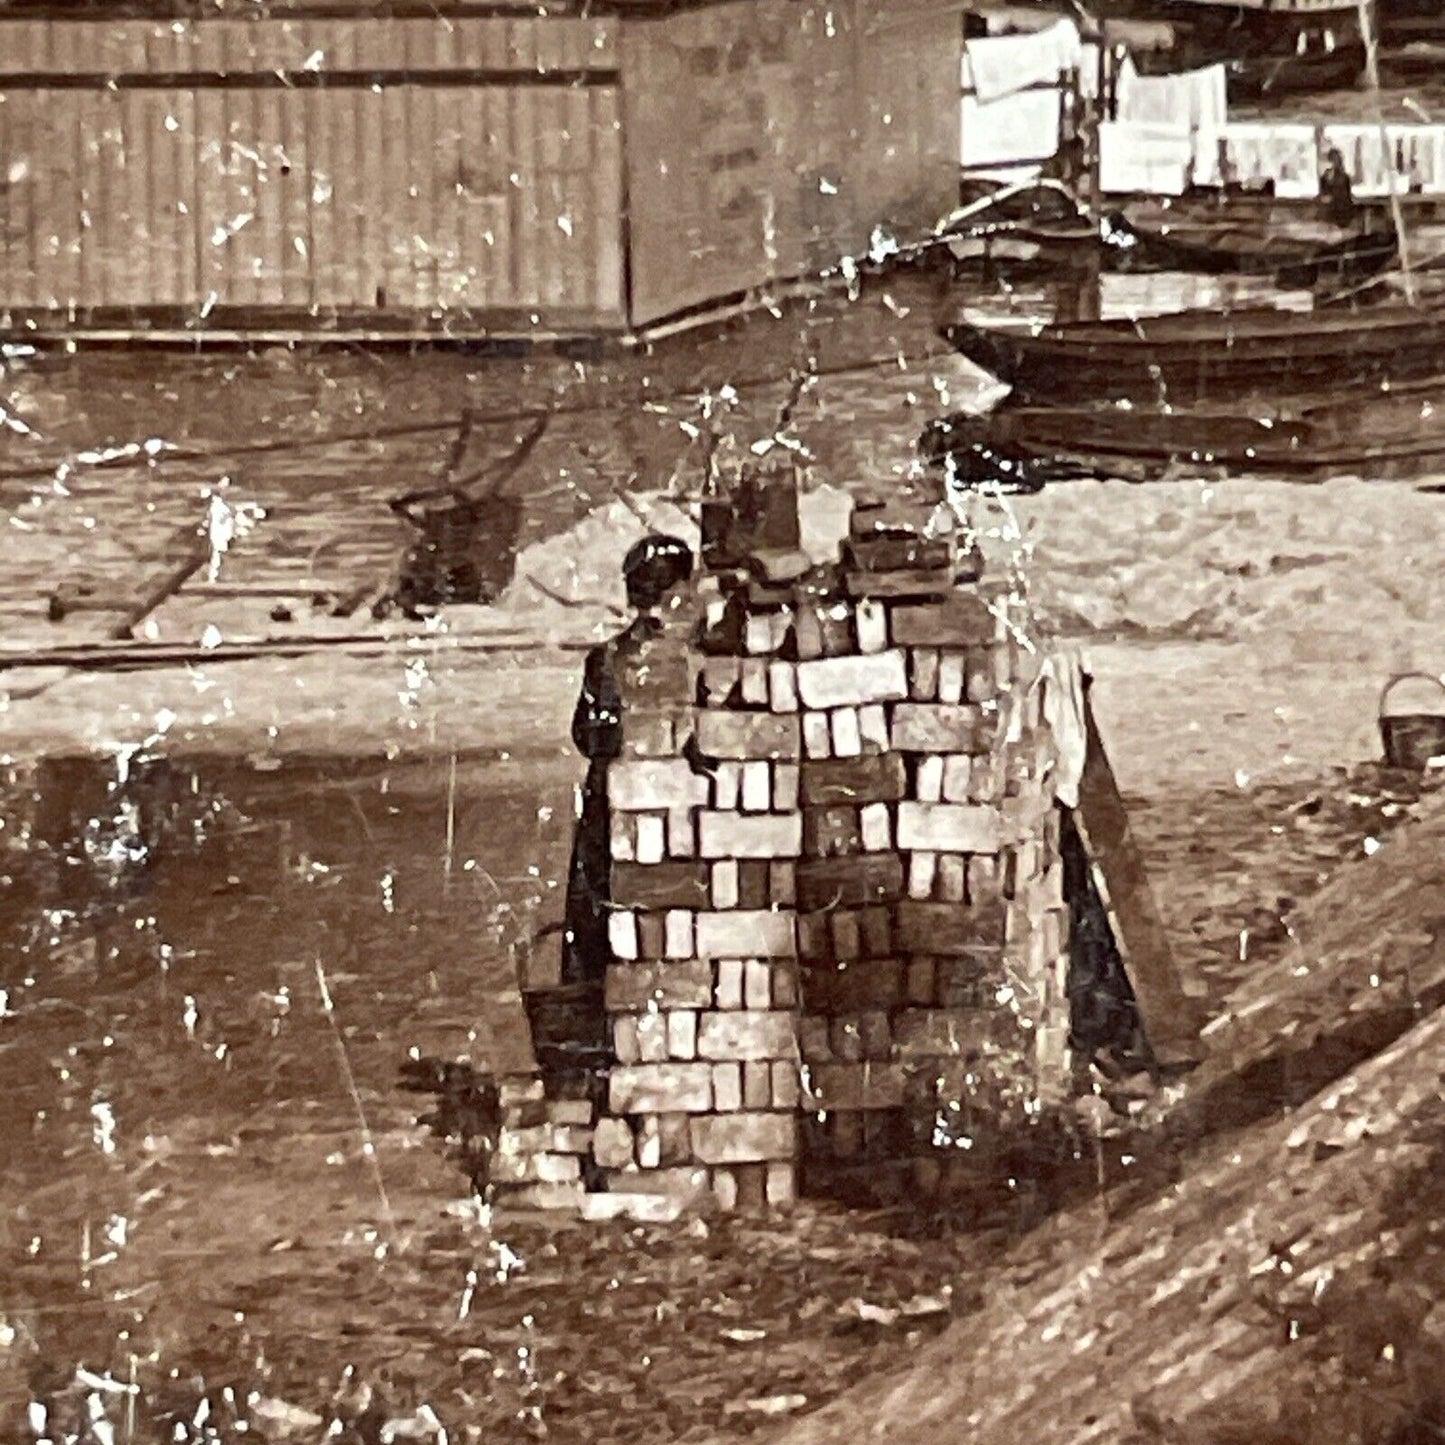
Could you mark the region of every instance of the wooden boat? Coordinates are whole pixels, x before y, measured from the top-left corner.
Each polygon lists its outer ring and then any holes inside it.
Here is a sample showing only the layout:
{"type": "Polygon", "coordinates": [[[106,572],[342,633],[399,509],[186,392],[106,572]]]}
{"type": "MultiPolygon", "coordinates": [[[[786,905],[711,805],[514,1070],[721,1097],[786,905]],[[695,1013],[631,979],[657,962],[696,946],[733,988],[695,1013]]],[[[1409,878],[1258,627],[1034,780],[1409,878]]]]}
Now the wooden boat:
{"type": "Polygon", "coordinates": [[[933,244],[944,246],[956,264],[991,263],[1036,264],[1050,268],[1088,261],[1101,244],[1099,226],[1062,183],[1049,179],[1040,179],[1002,188],[973,199],[942,219],[935,228],[933,244]]]}
{"type": "Polygon", "coordinates": [[[1161,269],[1221,274],[1274,275],[1286,286],[1307,288],[1327,280],[1361,280],[1382,271],[1398,257],[1398,239],[1392,226],[1348,235],[1331,226],[1336,238],[1325,240],[1305,240],[1257,226],[1235,223],[1150,223],[1126,210],[1106,218],[1109,228],[1127,241],[1141,263],[1161,269]]]}
{"type": "Polygon", "coordinates": [[[1408,380],[1445,373],[1445,305],[1385,304],[1294,312],[1265,307],[1224,313],[1195,311],[1131,320],[1055,323],[1036,330],[1006,329],[959,322],[941,328],[942,334],[963,356],[1012,387],[1017,399],[1043,402],[1126,401],[1147,404],[1195,405],[1215,400],[1344,389],[1362,383],[1408,380]]]}
{"type": "Polygon", "coordinates": [[[948,462],[965,483],[992,480],[1013,491],[1035,489],[1047,482],[1083,477],[1149,479],[1180,470],[1207,475],[1251,474],[1306,480],[1342,475],[1413,476],[1445,465],[1445,429],[1438,424],[1445,407],[1445,377],[1437,377],[1343,401],[1338,395],[1304,400],[1291,407],[1255,415],[1235,409],[1202,407],[1179,410],[1102,405],[1054,408],[1007,404],[984,417],[957,415],[932,422],[920,440],[920,450],[934,465],[948,462]]]}

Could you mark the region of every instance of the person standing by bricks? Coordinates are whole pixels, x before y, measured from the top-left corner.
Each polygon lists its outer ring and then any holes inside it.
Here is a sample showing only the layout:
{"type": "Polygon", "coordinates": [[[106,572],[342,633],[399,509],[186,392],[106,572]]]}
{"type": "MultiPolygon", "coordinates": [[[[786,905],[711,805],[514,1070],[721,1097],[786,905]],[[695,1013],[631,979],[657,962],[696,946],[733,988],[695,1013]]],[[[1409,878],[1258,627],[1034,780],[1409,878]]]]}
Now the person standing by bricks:
{"type": "Polygon", "coordinates": [[[618,636],[588,652],[583,681],[572,721],[572,741],[589,763],[574,838],[565,911],[562,983],[602,982],[611,953],[608,937],[611,856],[608,793],[608,765],[622,753],[624,730],[622,674],[665,629],[661,609],[670,592],[693,577],[694,553],[687,543],[675,537],[655,534],[644,537],[628,553],[622,565],[628,604],[637,616],[618,636]]]}

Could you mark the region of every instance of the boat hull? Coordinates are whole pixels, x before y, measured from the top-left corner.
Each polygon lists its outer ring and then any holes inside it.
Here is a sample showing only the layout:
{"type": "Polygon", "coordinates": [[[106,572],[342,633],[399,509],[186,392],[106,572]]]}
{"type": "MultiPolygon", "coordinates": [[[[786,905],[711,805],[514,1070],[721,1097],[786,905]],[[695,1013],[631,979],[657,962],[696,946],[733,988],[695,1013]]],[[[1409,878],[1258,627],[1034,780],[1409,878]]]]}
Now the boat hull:
{"type": "Polygon", "coordinates": [[[1201,315],[1149,318],[1134,322],[1087,323],[1049,327],[1037,334],[989,329],[962,323],[944,328],[943,334],[963,356],[1011,387],[1018,399],[1048,402],[1114,401],[1194,405],[1215,400],[1335,390],[1367,384],[1421,378],[1445,373],[1445,324],[1440,313],[1383,307],[1376,313],[1335,312],[1201,315]]]}

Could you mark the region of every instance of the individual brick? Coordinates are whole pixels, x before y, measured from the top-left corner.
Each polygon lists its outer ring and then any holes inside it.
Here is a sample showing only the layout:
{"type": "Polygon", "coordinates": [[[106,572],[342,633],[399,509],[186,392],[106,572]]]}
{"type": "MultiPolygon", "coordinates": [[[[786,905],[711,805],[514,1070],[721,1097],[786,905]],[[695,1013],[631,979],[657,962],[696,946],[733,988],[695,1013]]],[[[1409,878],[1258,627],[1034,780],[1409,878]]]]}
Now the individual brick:
{"type": "MultiPolygon", "coordinates": [[[[805,1015],[800,1021],[799,1039],[802,1058],[808,1065],[829,1061],[834,1057],[829,1040],[829,1020],[815,1015],[805,1015]]],[[[778,1067],[787,1067],[783,1062],[778,1067]]]]}
{"type": "Polygon", "coordinates": [[[809,759],[827,759],[832,757],[830,721],[827,712],[809,712],[802,715],[802,734],[805,757],[809,759]]]}
{"type": "Polygon", "coordinates": [[[669,1059],[667,1020],[668,1015],[660,1012],[650,1012],[634,1016],[640,1063],[664,1063],[669,1059]]]}
{"type": "Polygon", "coordinates": [[[822,614],[822,608],[814,604],[799,607],[795,616],[793,629],[795,650],[799,659],[807,660],[823,657],[825,648],[822,614]]]}
{"type": "Polygon", "coordinates": [[[891,744],[887,710],[882,704],[870,704],[858,709],[859,733],[863,755],[872,756],[889,753],[891,744]]]}
{"type": "Polygon", "coordinates": [[[613,1067],[608,1080],[608,1099],[610,1112],[614,1114],[705,1113],[713,1107],[712,1067],[707,1063],[672,1062],[613,1067]]]}
{"type": "Polygon", "coordinates": [[[945,761],[942,756],[929,755],[919,758],[915,776],[914,794],[917,801],[925,803],[936,803],[942,801],[943,793],[943,781],[945,761]]]}
{"type": "Polygon", "coordinates": [[[936,983],[935,960],[925,957],[914,957],[908,964],[906,983],[906,996],[910,1004],[921,1006],[931,1006],[935,1001],[935,989],[936,983]]]}
{"type": "Polygon", "coordinates": [[[987,1015],[975,1010],[902,1010],[893,1020],[893,1044],[899,1059],[958,1056],[965,1057],[982,1049],[987,1040],[987,1015]]]}
{"type": "Polygon", "coordinates": [[[888,804],[874,803],[862,806],[859,816],[861,844],[864,852],[879,852],[887,850],[892,846],[892,815],[888,804]]]}
{"type": "Polygon", "coordinates": [[[829,858],[859,853],[863,847],[860,813],[857,807],[832,806],[823,808],[806,808],[803,813],[803,854],[810,858],[829,858]]]}
{"type": "Polygon", "coordinates": [[[1005,645],[982,652],[970,653],[965,664],[965,697],[968,702],[978,704],[994,700],[1007,685],[1008,649],[1005,645]],[[1002,657],[1004,675],[1002,679],[996,676],[996,661],[1002,657]]]}
{"type": "Polygon", "coordinates": [[[708,800],[707,779],[696,774],[684,759],[651,759],[644,761],[617,760],[610,765],[607,776],[609,803],[616,812],[631,813],[662,812],[679,807],[705,806],[708,800]]]}
{"type": "Polygon", "coordinates": [[[829,761],[805,761],[800,768],[800,797],[805,806],[861,805],[866,803],[899,801],[905,796],[906,771],[903,759],[895,754],[887,754],[829,761]]]}
{"type": "Polygon", "coordinates": [[[797,970],[791,963],[775,962],[772,966],[772,999],[775,1007],[791,1009],[798,1003],[797,970]]]}
{"type": "Polygon", "coordinates": [[[763,958],[791,958],[797,954],[791,913],[741,909],[732,911],[698,914],[696,921],[697,952],[700,957],[710,959],[756,957],[763,958]]]}
{"type": "Polygon", "coordinates": [[[738,1210],[745,1213],[759,1213],[765,1208],[766,1192],[766,1166],[760,1162],[738,1164],[735,1169],[738,1187],[738,1210]]]}
{"type": "Polygon", "coordinates": [[[721,1213],[734,1213],[738,1208],[739,1196],[736,1172],[725,1169],[713,1169],[711,1173],[711,1183],[714,1199],[721,1213]]]}
{"type": "Polygon", "coordinates": [[[768,1110],[772,1104],[771,1065],[768,1061],[753,1060],[743,1063],[743,1110],[768,1110]]]}
{"type": "Polygon", "coordinates": [[[735,657],[719,657],[715,656],[702,659],[699,677],[699,702],[701,706],[717,708],[728,706],[740,688],[742,661],[735,657]]]}
{"type": "Polygon", "coordinates": [[[608,934],[610,950],[615,958],[622,960],[634,960],[640,957],[640,944],[637,915],[627,911],[613,911],[608,918],[608,934]]]}
{"type": "Polygon", "coordinates": [[[766,658],[753,656],[742,660],[739,687],[739,698],[744,707],[765,708],[769,703],[769,666],[766,658]]]}
{"type": "Polygon", "coordinates": [[[942,788],[942,800],[952,803],[962,803],[970,800],[970,790],[972,779],[973,759],[966,754],[953,754],[943,759],[942,788]]]}
{"type": "Polygon", "coordinates": [[[766,614],[754,614],[747,617],[744,624],[743,645],[746,652],[753,657],[771,653],[773,645],[773,635],[770,617],[766,614]]]}
{"type": "Polygon", "coordinates": [[[862,1014],[859,1019],[859,1033],[865,1060],[884,1060],[888,1058],[891,1049],[892,1039],[887,1013],[879,1011],[870,1011],[862,1014]]]}
{"type": "Polygon", "coordinates": [[[831,1052],[836,1060],[851,1063],[861,1063],[865,1056],[859,1025],[856,1019],[846,1018],[835,1018],[830,1021],[829,1040],[831,1052]]]}
{"type": "Polygon", "coordinates": [[[938,860],[938,874],[934,897],[941,901],[953,903],[964,903],[967,898],[967,868],[965,856],[957,854],[941,854],[938,860]]]}
{"type": "Polygon", "coordinates": [[[675,861],[654,865],[640,865],[633,863],[614,863],[611,872],[612,901],[615,908],[642,911],[653,911],[680,908],[702,909],[709,905],[709,869],[705,863],[675,861]]]}
{"type": "Polygon", "coordinates": [[[704,1013],[698,1018],[697,1049],[699,1058],[717,1061],[784,1058],[793,1056],[796,1050],[796,1040],[792,1013],[784,1011],[754,1011],[745,1009],[704,1013]]]}
{"type": "Polygon", "coordinates": [[[697,842],[694,815],[691,809],[674,808],[668,811],[666,823],[667,852],[670,859],[690,859],[695,857],[697,842]]]}
{"type": "Polygon", "coordinates": [[[732,1113],[742,1109],[742,1066],[738,1061],[713,1065],[711,1074],[713,1105],[714,1110],[719,1113],[732,1113]]]}
{"type": "Polygon", "coordinates": [[[962,652],[945,650],[940,656],[938,691],[940,703],[947,705],[956,705],[962,702],[965,684],[965,658],[962,652]]]}
{"type": "Polygon", "coordinates": [[[600,1168],[621,1169],[635,1163],[634,1139],[631,1127],[625,1119],[613,1118],[604,1118],[598,1121],[594,1132],[592,1156],[600,1168]]]}
{"type": "Polygon", "coordinates": [[[650,865],[661,863],[666,856],[665,817],[649,814],[643,814],[636,817],[636,860],[639,864],[650,865]]]}
{"type": "Polygon", "coordinates": [[[920,953],[935,956],[972,956],[977,949],[984,947],[1000,947],[1004,941],[1004,915],[1002,907],[974,908],[964,903],[904,901],[896,905],[895,924],[898,948],[905,953],[920,953]]]}
{"type": "Polygon", "coordinates": [[[886,571],[851,571],[845,574],[845,581],[851,596],[861,598],[924,600],[945,597],[953,585],[952,569],[945,567],[926,571],[918,570],[886,571]]]}
{"type": "Polygon", "coordinates": [[[908,703],[897,704],[893,710],[890,745],[898,752],[938,754],[968,753],[974,750],[983,729],[982,713],[976,708],[943,704],[908,703]]]}
{"type": "Polygon", "coordinates": [[[744,1008],[750,1010],[769,1010],[772,1004],[771,976],[772,968],[768,962],[761,960],[744,960],[744,982],[743,986],[744,1008]]]}
{"type": "Polygon", "coordinates": [[[897,824],[897,844],[902,849],[935,851],[941,853],[995,853],[1003,844],[1003,820],[997,809],[972,805],[905,803],[898,805],[897,824]]]}
{"type": "Polygon", "coordinates": [[[679,962],[613,963],[607,967],[604,989],[604,1000],[607,1010],[641,1012],[649,1009],[706,1008],[711,1005],[713,994],[713,969],[707,961],[693,959],[679,962]]]}
{"type": "Polygon", "coordinates": [[[772,807],[775,812],[786,813],[796,811],[799,805],[800,783],[800,769],[798,764],[772,764],[772,807]]]}
{"type": "Polygon", "coordinates": [[[863,654],[883,653],[888,647],[889,635],[887,610],[883,603],[869,599],[859,603],[855,609],[855,621],[859,650],[863,654]]]}
{"type": "Polygon", "coordinates": [[[634,1064],[642,1061],[638,1030],[638,1020],[643,1015],[631,1014],[615,1015],[610,1021],[613,1052],[616,1061],[621,1064],[634,1064]]]}
{"type": "Polygon", "coordinates": [[[836,709],[891,701],[906,697],[908,691],[904,653],[896,649],[867,656],[848,656],[819,659],[798,664],[797,673],[799,696],[804,706],[810,709],[836,709]]]}
{"type": "Polygon", "coordinates": [[[711,864],[710,877],[711,904],[714,909],[723,910],[737,908],[739,899],[738,864],[737,859],[721,859],[711,864]]]}
{"type": "Polygon", "coordinates": [[[770,811],[772,802],[772,784],[771,765],[765,762],[747,762],[742,765],[741,808],[746,813],[766,813],[770,811]]]}
{"type": "Polygon", "coordinates": [[[687,1164],[692,1160],[689,1118],[686,1114],[665,1114],[650,1117],[659,1143],[658,1153],[659,1163],[662,1168],[669,1168],[687,1164]]]}
{"type": "Polygon", "coordinates": [[[696,1056],[697,1013],[690,1010],[671,1010],[665,1013],[667,1050],[670,1057],[679,1060],[693,1060],[696,1056]]]}
{"type": "Polygon", "coordinates": [[[504,1184],[539,1183],[548,1184],[564,1184],[578,1180],[580,1176],[580,1161],[574,1156],[549,1153],[507,1154],[497,1152],[492,1156],[491,1175],[493,1182],[504,1184]]]}
{"type": "Polygon", "coordinates": [[[859,915],[860,937],[862,951],[865,957],[876,960],[887,957],[893,950],[893,938],[890,908],[873,905],[862,910],[859,915]]]}
{"type": "Polygon", "coordinates": [[[992,991],[988,976],[991,967],[996,967],[997,951],[990,947],[981,946],[974,952],[955,957],[941,957],[934,960],[935,970],[934,1001],[938,1007],[976,1009],[988,1007],[992,991]]]}
{"type": "Polygon", "coordinates": [[[638,945],[640,958],[645,961],[658,961],[667,958],[665,916],[654,913],[637,914],[638,945]]]}
{"type": "Polygon", "coordinates": [[[858,915],[852,912],[833,912],[829,918],[834,955],[840,960],[856,960],[862,956],[861,930],[858,915]]]}
{"type": "Polygon", "coordinates": [[[831,941],[830,916],[822,913],[803,913],[797,917],[797,932],[798,954],[801,959],[816,962],[831,958],[831,941]]]}
{"type": "Polygon", "coordinates": [[[899,1108],[903,1106],[905,1078],[903,1068],[895,1063],[861,1060],[856,1062],[823,1064],[811,1071],[811,1089],[820,1109],[839,1112],[899,1108]]]}
{"type": "Polygon", "coordinates": [[[773,861],[768,864],[768,888],[769,900],[774,907],[793,907],[796,903],[796,882],[797,864],[790,860],[773,861]]]}
{"type": "Polygon", "coordinates": [[[546,1103],[548,1121],[558,1126],[592,1126],[594,1113],[593,1104],[588,1099],[554,1099],[546,1103]]]}
{"type": "Polygon", "coordinates": [[[986,600],[974,593],[955,591],[944,602],[922,605],[896,605],[891,609],[890,622],[894,645],[906,647],[969,647],[992,644],[998,631],[998,623],[986,600]]]}
{"type": "Polygon", "coordinates": [[[789,1110],[798,1108],[801,1103],[801,1085],[799,1064],[794,1061],[775,1061],[770,1066],[769,1091],[773,1108],[789,1110]]]}
{"type": "Polygon", "coordinates": [[[722,1010],[737,1010],[743,1008],[745,969],[744,962],[739,959],[722,959],[717,962],[714,1000],[716,1008],[722,1010]]]}
{"type": "Polygon", "coordinates": [[[839,758],[852,758],[861,756],[863,749],[858,711],[853,708],[840,708],[830,713],[830,744],[832,755],[839,758]]]}
{"type": "Polygon", "coordinates": [[[794,1204],[797,1199],[797,1171],[791,1163],[775,1162],[767,1164],[765,1176],[765,1203],[772,1208],[780,1208],[794,1204]]]}
{"type": "Polygon", "coordinates": [[[695,915],[690,910],[673,909],[664,914],[665,932],[665,953],[667,958],[677,960],[688,959],[694,956],[693,920],[695,915]]]}
{"type": "Polygon", "coordinates": [[[614,811],[611,816],[609,834],[610,853],[613,861],[634,861],[636,857],[636,819],[635,815],[614,811]]]}
{"type": "Polygon", "coordinates": [[[759,859],[744,859],[738,861],[739,891],[739,906],[744,909],[763,910],[771,908],[773,903],[770,871],[773,865],[772,861],[759,859]]]}
{"type": "Polygon", "coordinates": [[[892,901],[902,896],[904,880],[904,863],[896,853],[882,852],[870,855],[858,854],[804,860],[797,866],[798,906],[808,911],[836,908],[856,908],[882,901],[892,901]]]}
{"type": "Polygon", "coordinates": [[[696,737],[699,750],[710,759],[729,760],[796,761],[801,752],[799,722],[797,716],[704,709],[697,714],[696,737]]]}
{"type": "Polygon", "coordinates": [[[803,819],[797,814],[742,815],[718,811],[704,811],[699,816],[699,851],[703,858],[771,859],[796,857],[803,847],[803,819]]]}
{"type": "Polygon", "coordinates": [[[1006,781],[1002,758],[994,754],[984,754],[971,758],[968,791],[968,801],[973,804],[995,804],[1003,801],[1006,781]]]}
{"type": "Polygon", "coordinates": [[[844,557],[846,566],[863,573],[895,573],[914,572],[935,573],[950,568],[953,561],[951,544],[945,539],[932,539],[919,536],[885,535],[853,539],[845,544],[844,557]]]}
{"type": "Polygon", "coordinates": [[[705,1164],[734,1164],[792,1159],[796,1150],[796,1117],[790,1113],[757,1112],[704,1115],[691,1120],[692,1147],[695,1157],[705,1164]]]}
{"type": "Polygon", "coordinates": [[[637,1161],[640,1168],[644,1170],[656,1170],[662,1165],[661,1140],[657,1116],[650,1116],[641,1119],[635,1133],[637,1161]]]}
{"type": "Polygon", "coordinates": [[[772,661],[768,667],[768,704],[773,712],[783,714],[797,713],[800,705],[797,690],[795,664],[785,661],[772,661]]]}
{"type": "Polygon", "coordinates": [[[932,897],[936,880],[938,858],[935,852],[919,850],[910,854],[908,884],[908,895],[911,900],[926,900],[932,897]]]}
{"type": "Polygon", "coordinates": [[[739,807],[743,772],[741,764],[737,762],[721,761],[714,766],[711,783],[711,806],[717,811],[733,811],[739,807]]]}
{"type": "Polygon", "coordinates": [[[967,895],[971,904],[978,904],[995,901],[1003,896],[1002,884],[1003,880],[999,859],[991,856],[976,856],[969,857],[967,864],[967,895]]]}
{"type": "Polygon", "coordinates": [[[912,648],[909,653],[909,695],[912,700],[920,702],[936,702],[938,695],[939,653],[936,648],[912,648]]]}

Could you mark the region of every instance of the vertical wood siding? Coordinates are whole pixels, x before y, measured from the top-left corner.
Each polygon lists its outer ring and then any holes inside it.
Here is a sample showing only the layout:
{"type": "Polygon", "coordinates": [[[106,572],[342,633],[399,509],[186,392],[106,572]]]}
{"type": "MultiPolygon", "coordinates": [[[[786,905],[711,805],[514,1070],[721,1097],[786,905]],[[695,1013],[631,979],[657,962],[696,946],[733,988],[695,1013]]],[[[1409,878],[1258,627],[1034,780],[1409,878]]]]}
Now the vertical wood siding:
{"type": "Polygon", "coordinates": [[[611,22],[521,19],[356,21],[44,22],[0,20],[0,310],[130,309],[304,317],[378,308],[400,315],[459,308],[484,322],[563,329],[624,325],[620,95],[609,73],[617,61],[611,22]],[[334,74],[333,84],[276,84],[276,71],[334,74]],[[576,73],[579,84],[537,84],[537,69],[576,73]]]}

